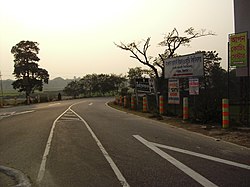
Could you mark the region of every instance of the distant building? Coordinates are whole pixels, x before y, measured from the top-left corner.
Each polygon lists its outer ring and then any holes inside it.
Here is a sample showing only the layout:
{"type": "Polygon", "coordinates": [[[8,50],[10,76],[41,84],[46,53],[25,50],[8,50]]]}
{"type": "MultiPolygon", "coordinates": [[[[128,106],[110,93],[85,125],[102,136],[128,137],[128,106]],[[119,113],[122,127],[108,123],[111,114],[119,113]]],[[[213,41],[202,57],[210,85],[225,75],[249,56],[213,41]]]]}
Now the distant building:
{"type": "MultiPolygon", "coordinates": [[[[247,30],[248,34],[248,38],[250,38],[250,0],[234,0],[234,19],[235,33],[246,32],[247,30]]],[[[236,72],[238,75],[239,76],[247,76],[247,69],[245,68],[238,68],[236,72]]],[[[250,59],[250,52],[248,55],[248,59],[250,59]]],[[[250,64],[249,66],[249,73],[250,71],[250,64]]]]}
{"type": "Polygon", "coordinates": [[[234,0],[234,17],[235,23],[234,21],[235,27],[235,33],[248,31],[248,38],[250,34],[250,1],[248,0],[234,0]]]}

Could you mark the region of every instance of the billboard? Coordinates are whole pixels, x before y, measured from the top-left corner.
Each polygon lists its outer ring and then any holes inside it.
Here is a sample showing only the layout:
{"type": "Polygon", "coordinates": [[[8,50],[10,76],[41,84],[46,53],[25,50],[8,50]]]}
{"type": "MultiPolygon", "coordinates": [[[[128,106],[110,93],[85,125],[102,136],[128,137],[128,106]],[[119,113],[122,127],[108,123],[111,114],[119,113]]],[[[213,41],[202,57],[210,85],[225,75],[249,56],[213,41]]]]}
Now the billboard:
{"type": "Polygon", "coordinates": [[[189,95],[199,95],[199,79],[197,78],[189,78],[189,95]]]}
{"type": "Polygon", "coordinates": [[[154,92],[154,83],[153,79],[145,78],[138,78],[134,81],[136,81],[136,84],[135,84],[137,92],[140,93],[150,93],[154,92]]]}
{"type": "Polygon", "coordinates": [[[168,103],[171,104],[180,104],[180,100],[179,87],[179,80],[177,79],[169,79],[168,82],[168,103]]]}
{"type": "Polygon", "coordinates": [[[203,57],[203,53],[197,53],[193,54],[172,58],[166,59],[164,62],[164,72],[165,78],[176,78],[195,77],[203,76],[204,74],[204,68],[203,57]]]}
{"type": "Polygon", "coordinates": [[[247,65],[248,52],[247,51],[247,32],[245,32],[241,33],[233,34],[229,35],[229,51],[230,57],[229,55],[230,61],[230,66],[241,67],[246,67],[247,65]]]}

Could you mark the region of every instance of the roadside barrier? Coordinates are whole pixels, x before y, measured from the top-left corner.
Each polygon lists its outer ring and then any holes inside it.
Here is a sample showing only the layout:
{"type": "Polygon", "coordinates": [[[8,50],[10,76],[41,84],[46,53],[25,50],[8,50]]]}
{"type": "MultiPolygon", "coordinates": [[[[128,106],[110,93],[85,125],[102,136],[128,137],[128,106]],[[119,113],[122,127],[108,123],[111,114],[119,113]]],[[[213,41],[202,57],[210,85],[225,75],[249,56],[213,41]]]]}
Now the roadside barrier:
{"type": "Polygon", "coordinates": [[[188,99],[189,98],[185,97],[183,99],[183,120],[187,120],[189,118],[188,113],[188,99]]]}
{"type": "Polygon", "coordinates": [[[119,103],[121,107],[123,104],[122,100],[122,96],[120,96],[120,100],[119,103]]]}
{"type": "Polygon", "coordinates": [[[124,101],[123,106],[126,107],[127,107],[127,96],[124,96],[124,101]]]}
{"type": "Polygon", "coordinates": [[[133,96],[131,96],[131,109],[135,109],[135,97],[133,96]]]}
{"type": "Polygon", "coordinates": [[[145,95],[143,98],[143,112],[147,112],[147,97],[145,95]]]}
{"type": "Polygon", "coordinates": [[[228,128],[229,126],[229,100],[227,99],[222,99],[222,127],[224,128],[228,128]]]}
{"type": "Polygon", "coordinates": [[[162,114],[164,113],[164,97],[163,96],[159,96],[159,113],[162,114]]]}

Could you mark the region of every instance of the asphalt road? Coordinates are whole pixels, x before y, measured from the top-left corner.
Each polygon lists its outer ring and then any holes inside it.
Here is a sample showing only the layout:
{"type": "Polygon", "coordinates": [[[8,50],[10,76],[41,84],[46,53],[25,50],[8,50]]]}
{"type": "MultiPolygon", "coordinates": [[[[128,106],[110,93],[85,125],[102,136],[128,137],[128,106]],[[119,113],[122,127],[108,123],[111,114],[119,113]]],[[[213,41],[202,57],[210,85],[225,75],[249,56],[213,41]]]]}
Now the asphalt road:
{"type": "MultiPolygon", "coordinates": [[[[4,109],[0,109],[0,166],[5,166],[19,170],[30,179],[32,186],[72,187],[85,186],[191,186],[250,186],[250,149],[245,148],[211,138],[174,127],[155,121],[118,111],[109,107],[105,103],[111,98],[95,98],[42,104],[4,109]]],[[[6,184],[0,181],[0,187],[6,184]]]]}

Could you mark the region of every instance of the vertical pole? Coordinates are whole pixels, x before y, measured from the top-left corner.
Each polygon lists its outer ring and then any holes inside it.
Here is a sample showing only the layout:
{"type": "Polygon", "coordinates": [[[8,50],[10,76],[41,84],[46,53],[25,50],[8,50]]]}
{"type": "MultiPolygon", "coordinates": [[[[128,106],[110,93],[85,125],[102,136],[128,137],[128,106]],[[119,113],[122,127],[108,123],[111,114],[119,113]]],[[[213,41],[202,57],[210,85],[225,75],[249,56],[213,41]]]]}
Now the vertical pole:
{"type": "Polygon", "coordinates": [[[37,99],[39,104],[40,102],[40,95],[39,94],[37,99]]]}
{"type": "Polygon", "coordinates": [[[122,100],[122,96],[120,96],[120,100],[119,103],[121,107],[123,103],[122,100]]]}
{"type": "Polygon", "coordinates": [[[162,114],[164,113],[164,99],[162,95],[160,95],[159,98],[159,113],[162,114]]]}
{"type": "Polygon", "coordinates": [[[127,96],[124,96],[124,103],[123,104],[126,109],[127,106],[127,96]]]}
{"type": "Polygon", "coordinates": [[[0,81],[1,85],[1,88],[0,86],[1,90],[1,97],[0,106],[1,108],[4,104],[3,103],[3,89],[2,78],[1,71],[0,73],[0,79],[1,83],[0,81]]]}
{"type": "Polygon", "coordinates": [[[222,99],[222,127],[224,128],[228,128],[229,126],[229,100],[227,99],[222,99]]]}
{"type": "Polygon", "coordinates": [[[189,118],[188,113],[188,99],[189,98],[185,97],[183,99],[183,120],[187,120],[189,118]]]}
{"type": "Polygon", "coordinates": [[[135,109],[135,97],[133,96],[131,96],[131,109],[135,109]]]}
{"type": "Polygon", "coordinates": [[[143,98],[143,112],[147,112],[147,97],[145,95],[143,98]]]}

